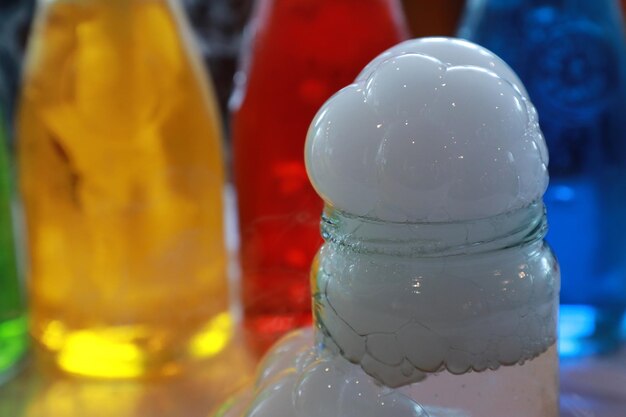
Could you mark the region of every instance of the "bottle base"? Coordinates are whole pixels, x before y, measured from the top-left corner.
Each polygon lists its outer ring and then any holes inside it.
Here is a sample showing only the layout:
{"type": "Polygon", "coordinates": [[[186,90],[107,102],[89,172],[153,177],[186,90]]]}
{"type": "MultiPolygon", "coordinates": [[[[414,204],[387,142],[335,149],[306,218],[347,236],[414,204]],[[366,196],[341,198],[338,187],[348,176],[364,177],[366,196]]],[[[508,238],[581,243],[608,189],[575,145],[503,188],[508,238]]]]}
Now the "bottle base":
{"type": "Polygon", "coordinates": [[[50,322],[43,333],[38,338],[41,346],[52,358],[53,365],[63,372],[80,376],[103,379],[134,379],[167,377],[181,373],[189,363],[199,359],[206,359],[217,355],[227,346],[233,335],[234,329],[231,315],[223,312],[211,320],[190,336],[176,336],[161,329],[138,325],[128,326],[105,327],[66,331],[60,322],[50,322]]]}

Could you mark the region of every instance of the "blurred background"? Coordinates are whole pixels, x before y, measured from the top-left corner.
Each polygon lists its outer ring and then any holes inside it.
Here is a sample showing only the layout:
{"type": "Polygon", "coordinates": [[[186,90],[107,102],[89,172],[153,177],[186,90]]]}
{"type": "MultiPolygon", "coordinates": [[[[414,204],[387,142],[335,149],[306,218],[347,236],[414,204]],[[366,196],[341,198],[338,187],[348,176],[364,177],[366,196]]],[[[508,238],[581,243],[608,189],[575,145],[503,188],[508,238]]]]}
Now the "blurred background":
{"type": "Polygon", "coordinates": [[[487,47],[505,60],[520,76],[537,108],[550,153],[551,184],[545,198],[550,229],[547,239],[561,262],[563,284],[559,350],[562,361],[562,410],[569,416],[623,417],[626,406],[626,215],[626,67],[626,48],[622,6],[617,0],[403,0],[1,0],[0,7],[0,378],[0,417],[206,416],[253,376],[255,366],[269,346],[289,330],[311,324],[309,268],[320,245],[319,224],[322,203],[309,184],[302,155],[306,131],[318,108],[335,92],[352,81],[366,63],[392,45],[415,36],[459,36],[487,47]]]}

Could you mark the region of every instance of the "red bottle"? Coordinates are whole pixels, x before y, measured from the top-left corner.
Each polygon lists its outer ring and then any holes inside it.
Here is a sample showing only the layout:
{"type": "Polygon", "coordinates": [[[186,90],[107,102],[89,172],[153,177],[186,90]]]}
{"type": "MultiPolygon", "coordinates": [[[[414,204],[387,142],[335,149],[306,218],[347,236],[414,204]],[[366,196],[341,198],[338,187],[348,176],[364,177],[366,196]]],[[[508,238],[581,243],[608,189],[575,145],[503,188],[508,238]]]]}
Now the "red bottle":
{"type": "Polygon", "coordinates": [[[254,9],[249,33],[250,41],[243,51],[243,66],[231,104],[233,115],[234,172],[238,196],[241,237],[242,295],[245,330],[258,354],[285,331],[311,323],[311,303],[308,276],[311,262],[322,241],[319,232],[319,220],[323,204],[308,182],[303,159],[303,150],[307,129],[317,110],[332,94],[353,81],[365,64],[381,52],[408,37],[400,2],[396,0],[258,0],[254,9]]]}

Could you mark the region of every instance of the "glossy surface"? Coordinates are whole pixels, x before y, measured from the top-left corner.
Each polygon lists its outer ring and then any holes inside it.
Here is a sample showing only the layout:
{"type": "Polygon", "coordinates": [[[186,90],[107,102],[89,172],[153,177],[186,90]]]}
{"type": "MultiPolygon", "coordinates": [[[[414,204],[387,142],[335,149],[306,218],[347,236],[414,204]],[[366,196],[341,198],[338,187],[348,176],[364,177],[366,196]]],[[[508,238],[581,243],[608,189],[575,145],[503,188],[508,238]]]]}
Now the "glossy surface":
{"type": "Polygon", "coordinates": [[[531,2],[495,0],[475,0],[469,2],[465,19],[459,34],[488,48],[502,57],[518,74],[525,84],[539,113],[539,121],[551,155],[550,169],[551,183],[545,198],[550,226],[547,238],[558,254],[564,277],[561,301],[564,307],[561,316],[561,355],[566,356],[605,352],[617,348],[619,327],[626,304],[626,221],[623,214],[626,209],[626,123],[622,111],[626,104],[626,47],[621,14],[616,0],[584,2],[575,0],[531,2]]]}
{"type": "Polygon", "coordinates": [[[242,392],[223,407],[214,417],[264,417],[287,416],[307,417],[320,416],[355,417],[429,417],[428,413],[417,403],[404,394],[379,385],[359,368],[354,366],[342,357],[331,354],[315,346],[312,328],[291,333],[275,345],[269,352],[259,367],[255,384],[247,390],[242,392]]]}
{"type": "Polygon", "coordinates": [[[349,214],[397,222],[421,222],[462,221],[493,216],[523,207],[540,198],[547,185],[547,154],[533,106],[523,94],[524,88],[508,66],[488,51],[466,42],[441,38],[427,38],[403,43],[384,53],[365,69],[355,83],[340,91],[322,107],[312,125],[307,142],[306,161],[313,185],[328,204],[349,214]]]}
{"type": "Polygon", "coordinates": [[[19,279],[15,247],[11,205],[12,199],[12,179],[4,134],[5,130],[2,115],[2,110],[0,106],[0,382],[3,378],[4,374],[10,371],[23,356],[27,347],[27,325],[23,294],[19,279]]]}
{"type": "MultiPolygon", "coordinates": [[[[342,355],[388,386],[395,387],[427,379],[429,374],[445,370],[455,375],[477,372],[500,371],[501,366],[520,365],[541,355],[555,344],[559,285],[558,266],[550,249],[542,241],[546,229],[542,205],[535,205],[517,211],[473,222],[395,224],[356,217],[327,208],[324,215],[323,231],[326,241],[318,255],[319,264],[312,267],[315,278],[314,303],[317,326],[324,332],[324,343],[337,346],[342,355]]],[[[544,388],[556,392],[549,375],[542,376],[544,388]]],[[[447,400],[452,407],[456,399],[450,395],[447,400]]],[[[440,397],[451,394],[442,390],[440,397]]]]}
{"type": "Polygon", "coordinates": [[[309,265],[321,241],[319,234],[319,215],[323,204],[308,182],[302,156],[302,149],[311,119],[326,99],[340,88],[350,83],[366,63],[383,50],[405,38],[405,31],[400,15],[400,4],[394,0],[267,0],[258,2],[251,25],[249,44],[242,57],[243,66],[232,102],[233,110],[234,171],[239,203],[239,221],[241,230],[242,290],[245,326],[260,352],[287,330],[310,323],[309,265]]]}
{"type": "Polygon", "coordinates": [[[77,2],[61,0],[43,3],[30,42],[19,121],[20,175],[28,228],[32,317],[31,331],[36,341],[53,356],[59,367],[71,373],[102,377],[133,377],[176,373],[188,361],[217,354],[227,343],[232,326],[228,313],[222,221],[222,191],[223,173],[219,116],[208,86],[184,39],[189,36],[186,25],[170,1],[162,0],[94,0],[77,2]]]}
{"type": "MultiPolygon", "coordinates": [[[[556,330],[560,276],[557,261],[543,240],[546,230],[544,206],[540,200],[547,184],[545,146],[525,91],[490,70],[497,59],[475,45],[450,39],[415,40],[374,60],[355,83],[329,99],[313,121],[306,144],[306,164],[312,183],[326,201],[321,229],[325,241],[311,267],[315,338],[296,332],[277,344],[260,367],[256,384],[226,405],[218,417],[312,416],[405,416],[556,417],[558,413],[556,330]],[[449,169],[438,169],[442,149],[458,144],[461,151],[449,169]],[[456,48],[459,61],[455,66],[437,60],[456,48]],[[430,54],[407,53],[405,49],[418,48],[423,42],[431,46],[430,54]],[[502,174],[502,165],[515,171],[515,180],[502,174]],[[460,200],[447,190],[455,187],[462,192],[460,200]],[[509,155],[502,164],[496,151],[509,155]],[[432,190],[444,189],[444,193],[431,195],[432,190]],[[485,67],[467,64],[484,61],[485,67]]],[[[512,75],[505,65],[498,73],[512,75]]]]}

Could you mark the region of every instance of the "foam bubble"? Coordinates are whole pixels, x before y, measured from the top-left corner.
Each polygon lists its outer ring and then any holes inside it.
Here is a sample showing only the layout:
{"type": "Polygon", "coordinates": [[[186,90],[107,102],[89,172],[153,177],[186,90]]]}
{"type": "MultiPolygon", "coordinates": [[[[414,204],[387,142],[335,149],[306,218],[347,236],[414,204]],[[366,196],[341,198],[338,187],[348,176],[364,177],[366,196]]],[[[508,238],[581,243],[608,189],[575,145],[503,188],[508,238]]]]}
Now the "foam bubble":
{"type": "Polygon", "coordinates": [[[307,170],[315,188],[327,204],[352,214],[399,222],[421,222],[462,221],[493,216],[527,206],[541,197],[548,184],[546,147],[536,119],[536,113],[519,79],[505,63],[485,49],[469,42],[442,38],[429,38],[405,42],[387,51],[370,63],[353,84],[340,91],[323,106],[313,121],[307,138],[306,157],[307,170]]]}
{"type": "Polygon", "coordinates": [[[294,332],[276,344],[260,367],[259,374],[263,375],[254,386],[237,395],[221,408],[215,417],[309,417],[330,416],[353,417],[430,417],[418,403],[401,393],[380,385],[359,367],[352,364],[339,355],[335,355],[321,348],[314,343],[313,330],[309,328],[294,332]],[[307,356],[309,360],[301,361],[307,356]]]}

